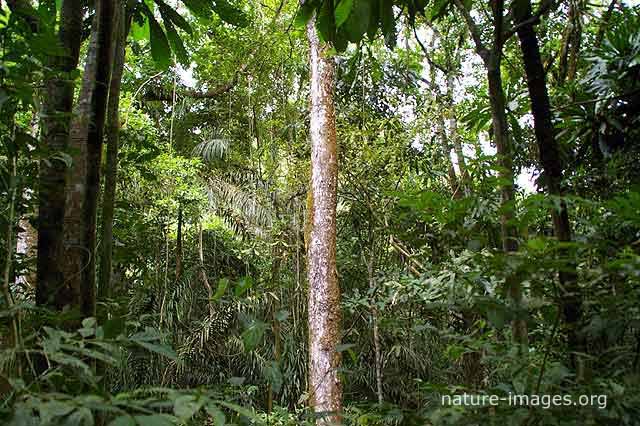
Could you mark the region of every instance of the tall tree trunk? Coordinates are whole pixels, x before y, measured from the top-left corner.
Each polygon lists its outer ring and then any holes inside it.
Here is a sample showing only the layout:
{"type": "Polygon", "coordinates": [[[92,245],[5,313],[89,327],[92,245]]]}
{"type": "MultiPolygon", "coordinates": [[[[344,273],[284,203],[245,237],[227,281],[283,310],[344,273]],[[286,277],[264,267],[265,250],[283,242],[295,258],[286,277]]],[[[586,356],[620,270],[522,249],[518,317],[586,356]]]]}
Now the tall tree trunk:
{"type": "Polygon", "coordinates": [[[114,0],[98,0],[92,33],[92,45],[88,53],[79,108],[79,117],[72,131],[71,145],[80,152],[74,160],[74,167],[68,191],[66,216],[65,221],[69,225],[65,231],[68,268],[68,275],[65,279],[77,293],[81,316],[95,316],[96,272],[96,227],[98,198],[100,187],[100,172],[103,137],[111,70],[112,42],[112,30],[115,7],[114,0]]]}
{"type": "Polygon", "coordinates": [[[199,252],[199,257],[201,278],[205,287],[207,291],[208,299],[208,305],[210,318],[213,318],[214,312],[213,297],[214,295],[213,290],[209,282],[204,261],[204,253],[203,234],[203,230],[202,223],[199,223],[198,230],[199,252]]]}
{"type": "MultiPolygon", "coordinates": [[[[451,148],[445,129],[445,118],[441,111],[435,111],[437,117],[436,128],[436,133],[437,137],[440,141],[444,161],[447,168],[448,178],[449,184],[454,198],[460,198],[461,194],[459,186],[459,181],[455,169],[451,160],[451,148]]],[[[442,101],[442,97],[439,90],[439,87],[435,84],[436,80],[436,69],[432,64],[430,67],[430,80],[434,90],[436,98],[436,109],[442,101]]],[[[431,39],[430,48],[433,48],[435,38],[431,39]]]]}
{"type": "MultiPolygon", "coordinates": [[[[555,136],[555,132],[552,122],[552,115],[543,66],[536,34],[532,24],[521,26],[517,32],[520,42],[534,122],[534,127],[543,174],[548,192],[553,196],[563,196],[562,188],[563,170],[560,150],[555,136]]],[[[569,261],[567,265],[560,270],[559,275],[561,287],[564,291],[562,298],[562,309],[569,331],[569,344],[572,351],[579,352],[584,351],[584,345],[579,336],[578,329],[582,311],[582,299],[580,290],[577,284],[576,262],[569,261]]],[[[559,241],[564,242],[571,241],[571,229],[566,202],[561,201],[559,207],[551,210],[555,234],[559,241]]],[[[517,22],[524,22],[531,18],[532,13],[530,0],[519,0],[515,3],[514,16],[517,22]]],[[[579,363],[574,358],[574,366],[579,367],[579,363]]],[[[562,255],[568,256],[567,252],[563,250],[562,255]]]]}
{"type": "Polygon", "coordinates": [[[113,292],[111,280],[112,269],[114,205],[117,186],[117,176],[120,124],[119,109],[120,91],[126,55],[126,41],[132,17],[124,1],[117,9],[118,19],[114,20],[117,25],[114,43],[113,67],[110,84],[108,103],[106,137],[107,145],[105,179],[102,211],[101,238],[101,257],[99,285],[100,298],[110,298],[113,292]]]}
{"type": "Polygon", "coordinates": [[[60,19],[58,39],[65,52],[64,56],[55,56],[50,59],[50,64],[56,75],[46,83],[46,94],[43,107],[44,113],[42,141],[50,157],[40,162],[39,189],[36,304],[40,306],[44,306],[60,310],[75,299],[65,280],[61,262],[64,236],[63,232],[65,203],[66,165],[60,155],[66,152],[68,144],[70,115],[72,111],[74,92],[74,81],[69,77],[78,64],[81,40],[84,9],[82,0],[63,0],[60,19]]]}
{"type": "Polygon", "coordinates": [[[182,266],[183,260],[183,209],[181,204],[179,204],[178,209],[177,237],[176,246],[176,263],[175,278],[177,282],[182,276],[183,264],[182,266]]]}
{"type": "Polygon", "coordinates": [[[598,48],[600,47],[607,29],[610,23],[611,18],[614,10],[619,0],[611,0],[610,4],[604,14],[602,15],[601,20],[596,37],[594,44],[594,47],[598,48]]]}
{"type": "Polygon", "coordinates": [[[338,372],[340,353],[336,351],[340,338],[340,294],[336,265],[336,214],[337,192],[337,146],[333,98],[334,82],[334,62],[328,55],[329,47],[320,41],[312,18],[307,25],[307,35],[310,47],[310,59],[311,81],[310,87],[311,107],[310,116],[311,164],[310,236],[308,250],[308,283],[309,289],[308,316],[309,338],[309,390],[311,407],[318,416],[316,424],[321,426],[341,423],[342,391],[338,372]]]}
{"type": "MultiPolygon", "coordinates": [[[[502,85],[501,66],[503,39],[503,22],[504,0],[491,0],[491,6],[493,17],[493,34],[492,45],[488,49],[484,44],[480,30],[470,13],[460,0],[454,0],[454,4],[464,19],[474,41],[476,51],[482,60],[487,71],[490,103],[494,141],[496,145],[498,162],[501,194],[501,222],[502,244],[503,251],[508,255],[518,250],[517,229],[513,222],[514,198],[514,183],[512,157],[512,148],[506,114],[506,102],[502,85]]],[[[524,347],[528,342],[527,328],[526,321],[521,318],[522,300],[522,284],[514,274],[508,274],[505,283],[508,295],[514,309],[518,314],[512,322],[512,332],[514,342],[524,347]]]]}
{"type": "Polygon", "coordinates": [[[436,112],[437,116],[436,129],[437,138],[440,140],[442,151],[443,159],[447,168],[449,186],[450,186],[452,194],[454,198],[459,198],[463,195],[460,190],[460,186],[458,177],[451,159],[451,148],[445,129],[445,119],[441,112],[436,112]]]}
{"type": "Polygon", "coordinates": [[[458,130],[458,124],[455,110],[454,93],[454,77],[453,73],[450,69],[447,75],[447,105],[449,112],[449,138],[452,142],[456,154],[461,186],[465,195],[468,195],[470,190],[470,179],[466,164],[460,136],[458,130]]]}
{"type": "MultiPolygon", "coordinates": [[[[499,60],[494,59],[488,68],[489,95],[491,100],[492,121],[498,161],[500,168],[499,175],[501,182],[501,223],[502,247],[505,254],[518,252],[518,236],[517,229],[513,221],[514,217],[513,213],[515,200],[514,193],[514,183],[512,159],[512,149],[510,137],[507,125],[504,94],[503,90],[499,60]]],[[[509,296],[514,307],[518,312],[522,306],[522,284],[514,274],[508,274],[505,282],[509,296]]],[[[519,344],[527,345],[527,329],[525,320],[520,318],[520,311],[512,323],[512,332],[514,341],[519,344]]]]}

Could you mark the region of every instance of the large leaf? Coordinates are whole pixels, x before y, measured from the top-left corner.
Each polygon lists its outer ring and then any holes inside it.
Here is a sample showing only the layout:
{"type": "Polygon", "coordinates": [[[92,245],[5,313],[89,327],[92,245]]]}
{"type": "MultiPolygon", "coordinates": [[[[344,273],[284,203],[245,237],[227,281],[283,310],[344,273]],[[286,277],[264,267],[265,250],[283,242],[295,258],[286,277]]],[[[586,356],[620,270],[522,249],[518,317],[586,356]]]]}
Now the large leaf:
{"type": "Polygon", "coordinates": [[[152,343],[148,341],[132,339],[132,341],[144,348],[150,351],[164,356],[172,360],[177,360],[177,355],[173,349],[167,346],[160,344],[152,343]]]}
{"type": "Polygon", "coordinates": [[[371,3],[367,0],[353,0],[353,4],[350,15],[344,25],[345,30],[349,41],[358,43],[360,41],[367,30],[369,26],[371,11],[371,3]]]}
{"type": "Polygon", "coordinates": [[[153,15],[153,13],[148,8],[144,8],[146,14],[147,14],[150,32],[150,41],[152,57],[158,68],[163,69],[167,69],[170,65],[171,51],[169,43],[165,34],[162,28],[153,15]]]}
{"type": "Polygon", "coordinates": [[[347,20],[351,12],[354,0],[341,0],[336,7],[335,12],[335,23],[337,27],[341,27],[347,20]]]}
{"type": "Polygon", "coordinates": [[[208,20],[211,16],[213,8],[213,5],[211,1],[203,0],[182,0],[185,6],[192,12],[194,16],[204,20],[208,20]]]}
{"type": "Polygon", "coordinates": [[[166,34],[171,47],[176,57],[180,63],[186,66],[189,64],[189,60],[187,52],[184,46],[181,38],[173,26],[169,21],[165,20],[165,27],[167,31],[166,34]]]}
{"type": "Polygon", "coordinates": [[[296,15],[294,22],[295,26],[300,29],[304,28],[311,17],[312,17],[316,7],[318,6],[318,2],[315,0],[310,0],[304,2],[299,8],[296,15]]]}
{"type": "Polygon", "coordinates": [[[393,8],[393,0],[380,0],[380,13],[381,19],[382,29],[387,47],[392,48],[396,45],[396,29],[395,18],[393,8]]]}
{"type": "Polygon", "coordinates": [[[184,17],[183,17],[174,9],[165,3],[161,0],[154,0],[158,6],[160,13],[165,24],[165,27],[168,23],[178,27],[190,34],[192,34],[192,29],[191,27],[184,17]]]}
{"type": "Polygon", "coordinates": [[[244,12],[232,5],[226,0],[216,0],[213,8],[216,14],[224,21],[232,25],[240,27],[246,27],[249,23],[248,19],[244,12]]]}

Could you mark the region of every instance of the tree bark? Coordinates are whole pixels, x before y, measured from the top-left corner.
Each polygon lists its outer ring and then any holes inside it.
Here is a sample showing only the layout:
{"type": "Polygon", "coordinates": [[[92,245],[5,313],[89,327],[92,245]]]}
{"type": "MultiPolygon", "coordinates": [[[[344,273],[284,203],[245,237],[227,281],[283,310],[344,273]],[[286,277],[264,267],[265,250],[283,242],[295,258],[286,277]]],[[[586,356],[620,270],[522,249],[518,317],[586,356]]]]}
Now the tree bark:
{"type": "Polygon", "coordinates": [[[116,10],[120,18],[113,21],[117,23],[114,40],[113,68],[111,77],[108,100],[106,137],[107,145],[105,178],[102,213],[101,235],[101,259],[99,285],[100,298],[111,298],[113,292],[111,280],[113,248],[113,227],[115,198],[117,187],[117,177],[120,124],[119,109],[120,91],[126,55],[126,41],[132,17],[124,1],[116,10]]]}
{"type": "Polygon", "coordinates": [[[311,19],[307,26],[307,35],[310,47],[310,67],[311,75],[310,94],[311,100],[310,123],[311,154],[310,223],[311,227],[308,250],[308,283],[309,289],[308,316],[309,338],[309,384],[310,404],[317,416],[316,424],[323,426],[341,423],[342,392],[338,369],[340,362],[340,353],[336,351],[340,338],[340,294],[336,265],[336,214],[337,192],[337,146],[333,97],[335,68],[333,60],[328,57],[328,46],[320,42],[314,23],[315,19],[311,19]]]}
{"type": "Polygon", "coordinates": [[[183,229],[183,209],[181,203],[178,208],[177,236],[176,245],[176,265],[175,276],[177,282],[182,276],[183,264],[183,229]]]}
{"type": "MultiPolygon", "coordinates": [[[[464,19],[474,41],[476,51],[482,60],[487,71],[488,84],[494,141],[496,146],[499,171],[501,198],[501,222],[502,248],[505,254],[514,253],[518,250],[517,229],[513,222],[514,198],[514,184],[511,141],[507,122],[505,97],[502,85],[501,66],[503,39],[503,22],[504,4],[503,0],[491,0],[491,7],[493,18],[493,30],[492,45],[488,49],[484,44],[480,30],[470,13],[463,4],[461,0],[454,0],[454,4],[464,19]]],[[[522,298],[522,284],[514,274],[508,274],[505,283],[508,295],[514,309],[518,314],[512,322],[512,333],[514,342],[526,347],[528,341],[526,321],[521,318],[522,298]]]]}
{"type": "Polygon", "coordinates": [[[65,282],[61,259],[64,236],[63,232],[65,203],[66,164],[59,155],[67,150],[69,133],[69,126],[74,94],[74,81],[70,76],[78,64],[81,40],[84,9],[82,0],[63,0],[62,4],[58,37],[61,46],[67,53],[63,56],[58,56],[50,58],[50,65],[57,74],[46,83],[46,95],[43,106],[44,114],[42,138],[43,145],[48,151],[49,157],[40,162],[39,191],[36,301],[37,305],[60,310],[74,299],[71,289],[65,282]]]}
{"type": "Polygon", "coordinates": [[[198,235],[199,245],[199,254],[200,268],[201,278],[205,287],[207,291],[208,299],[208,305],[210,318],[213,318],[214,312],[213,298],[214,294],[211,286],[209,282],[204,261],[203,229],[202,227],[202,223],[199,223],[198,235]]]}
{"type": "MultiPolygon", "coordinates": [[[[520,26],[517,34],[520,42],[534,122],[534,128],[545,185],[552,196],[562,196],[563,167],[561,153],[555,135],[555,131],[552,121],[552,113],[545,79],[545,75],[536,34],[532,24],[520,26]]],[[[567,265],[559,271],[560,287],[565,290],[561,300],[563,313],[569,330],[569,345],[573,352],[580,352],[584,351],[584,345],[579,336],[578,329],[582,311],[582,297],[577,282],[576,263],[569,260],[567,265]]],[[[571,229],[566,202],[561,201],[558,209],[554,208],[551,211],[555,234],[558,240],[562,242],[571,241],[571,229]]],[[[530,0],[518,0],[514,9],[514,16],[517,23],[524,22],[531,17],[531,5],[530,0]]],[[[567,252],[563,250],[560,255],[568,256],[567,252]]],[[[579,362],[574,359],[574,366],[578,367],[579,362]]]]}
{"type": "Polygon", "coordinates": [[[453,90],[454,90],[454,78],[453,73],[450,69],[447,75],[447,99],[449,114],[449,138],[453,143],[454,151],[456,154],[461,186],[465,195],[468,195],[470,191],[470,179],[467,168],[461,141],[458,129],[453,90]]]}
{"type": "Polygon", "coordinates": [[[579,0],[570,0],[567,21],[567,25],[563,37],[559,61],[558,76],[558,82],[562,84],[566,81],[573,81],[576,75],[580,47],[582,35],[582,31],[581,14],[579,0]]]}
{"type": "Polygon", "coordinates": [[[82,317],[95,316],[96,298],[96,219],[98,199],[100,188],[100,171],[104,125],[106,114],[112,51],[111,45],[114,10],[114,0],[98,0],[96,8],[96,16],[93,24],[91,45],[87,54],[87,59],[78,109],[78,116],[71,131],[71,146],[77,150],[71,176],[67,191],[67,200],[65,220],[65,279],[69,284],[76,298],[73,304],[79,306],[82,317]]]}
{"type": "Polygon", "coordinates": [[[67,199],[65,219],[65,279],[73,290],[75,296],[74,305],[78,304],[82,317],[95,316],[95,267],[97,202],[100,186],[100,172],[103,130],[105,119],[111,61],[111,32],[114,9],[114,0],[100,0],[97,4],[92,33],[78,106],[78,115],[72,126],[70,142],[76,153],[69,184],[67,188],[67,199]]]}

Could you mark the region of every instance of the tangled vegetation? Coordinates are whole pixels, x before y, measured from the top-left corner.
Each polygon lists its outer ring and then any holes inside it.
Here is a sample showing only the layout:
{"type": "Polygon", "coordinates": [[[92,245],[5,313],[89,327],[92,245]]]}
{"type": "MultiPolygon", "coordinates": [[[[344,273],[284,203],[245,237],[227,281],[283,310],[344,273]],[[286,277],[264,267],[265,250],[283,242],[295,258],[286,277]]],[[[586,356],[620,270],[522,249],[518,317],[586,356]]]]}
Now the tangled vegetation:
{"type": "Polygon", "coordinates": [[[630,1],[530,0],[290,0],[94,0],[8,0],[0,4],[0,267],[0,423],[13,426],[312,425],[640,425],[640,9],[630,1]],[[561,396],[566,403],[506,403],[512,395],[561,396]],[[462,396],[497,396],[501,403],[450,403],[462,396]]]}

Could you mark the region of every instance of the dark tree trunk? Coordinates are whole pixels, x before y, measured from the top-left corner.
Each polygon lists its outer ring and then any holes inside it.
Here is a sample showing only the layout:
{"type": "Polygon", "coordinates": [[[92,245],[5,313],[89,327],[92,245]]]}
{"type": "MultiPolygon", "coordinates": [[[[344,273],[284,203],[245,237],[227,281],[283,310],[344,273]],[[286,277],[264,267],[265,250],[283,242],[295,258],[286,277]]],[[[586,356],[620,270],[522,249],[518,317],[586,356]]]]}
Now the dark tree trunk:
{"type": "MultiPolygon", "coordinates": [[[[561,152],[556,141],[549,98],[546,85],[544,69],[541,58],[537,37],[532,24],[521,26],[517,32],[521,48],[534,121],[534,127],[543,174],[545,184],[549,193],[553,196],[562,196],[563,169],[561,152]]],[[[562,297],[562,309],[568,328],[570,349],[575,352],[580,352],[584,350],[578,331],[582,308],[582,297],[577,283],[576,264],[569,260],[567,265],[560,270],[559,275],[561,286],[564,290],[562,297]]],[[[571,230],[566,203],[562,201],[557,209],[551,210],[555,234],[559,241],[566,242],[571,241],[571,230]]],[[[514,16],[517,22],[524,22],[531,17],[531,5],[530,0],[518,0],[514,9],[514,16]]],[[[568,258],[568,253],[564,251],[560,253],[568,258]]]]}
{"type": "MultiPolygon", "coordinates": [[[[513,222],[514,218],[513,212],[514,208],[514,183],[512,157],[512,147],[506,119],[505,101],[502,83],[499,61],[493,60],[488,69],[489,94],[491,101],[492,120],[494,136],[496,146],[501,184],[502,209],[501,220],[502,248],[507,255],[518,251],[518,235],[516,226],[513,222]]],[[[516,310],[520,310],[522,303],[522,290],[521,283],[515,275],[509,274],[506,279],[506,285],[509,296],[516,310]]],[[[520,344],[526,344],[528,339],[526,323],[523,319],[517,318],[512,322],[512,330],[514,341],[520,344]]]]}
{"type": "Polygon", "coordinates": [[[311,108],[310,114],[311,164],[311,177],[309,221],[310,229],[308,251],[308,284],[309,288],[308,317],[309,339],[309,383],[310,405],[318,417],[315,424],[323,426],[341,423],[342,401],[342,391],[338,370],[340,363],[340,353],[336,350],[340,340],[340,294],[336,264],[336,215],[337,193],[337,145],[333,97],[335,72],[333,60],[328,57],[328,46],[320,42],[314,23],[315,19],[310,19],[307,28],[307,34],[310,46],[310,60],[311,82],[310,86],[311,108]]]}
{"type": "MultiPolygon", "coordinates": [[[[518,250],[517,229],[513,222],[514,198],[514,183],[512,157],[513,155],[506,113],[506,105],[500,68],[502,56],[503,38],[503,22],[504,0],[491,0],[491,7],[493,18],[493,30],[492,45],[488,48],[482,40],[481,30],[461,0],[454,0],[454,4],[464,19],[475,44],[475,50],[482,60],[487,71],[487,74],[494,141],[496,145],[499,170],[501,197],[501,221],[502,247],[505,254],[513,253],[518,250]]],[[[505,283],[508,295],[514,308],[518,313],[512,323],[513,341],[525,347],[528,343],[527,326],[521,314],[522,304],[522,284],[515,274],[508,274],[505,283]]]]}
{"type": "Polygon", "coordinates": [[[107,112],[106,135],[107,147],[101,230],[102,234],[101,241],[101,259],[99,284],[100,298],[110,298],[113,292],[111,281],[113,248],[113,231],[114,207],[117,184],[118,157],[120,125],[119,110],[120,91],[126,55],[126,41],[130,26],[131,16],[125,2],[117,10],[120,19],[115,20],[117,24],[114,43],[113,68],[111,77],[107,112]]]}
{"type": "Polygon", "coordinates": [[[64,56],[51,57],[50,64],[56,75],[46,83],[46,95],[43,106],[44,112],[42,142],[48,153],[48,158],[40,162],[39,190],[36,305],[60,310],[75,298],[66,284],[61,264],[64,236],[63,231],[65,205],[66,165],[59,155],[66,152],[68,144],[70,118],[72,110],[74,91],[74,81],[68,77],[77,68],[82,34],[83,9],[83,0],[63,0],[62,5],[58,38],[66,52],[64,56]]]}
{"type": "Polygon", "coordinates": [[[78,297],[77,301],[82,317],[95,316],[96,296],[96,222],[98,198],[100,187],[100,172],[103,137],[111,69],[112,43],[112,30],[115,7],[114,0],[99,0],[92,30],[92,44],[87,54],[87,62],[83,79],[83,86],[79,101],[79,115],[72,130],[71,144],[77,151],[67,196],[65,224],[69,224],[65,230],[66,248],[65,258],[67,275],[65,279],[78,297]]]}

